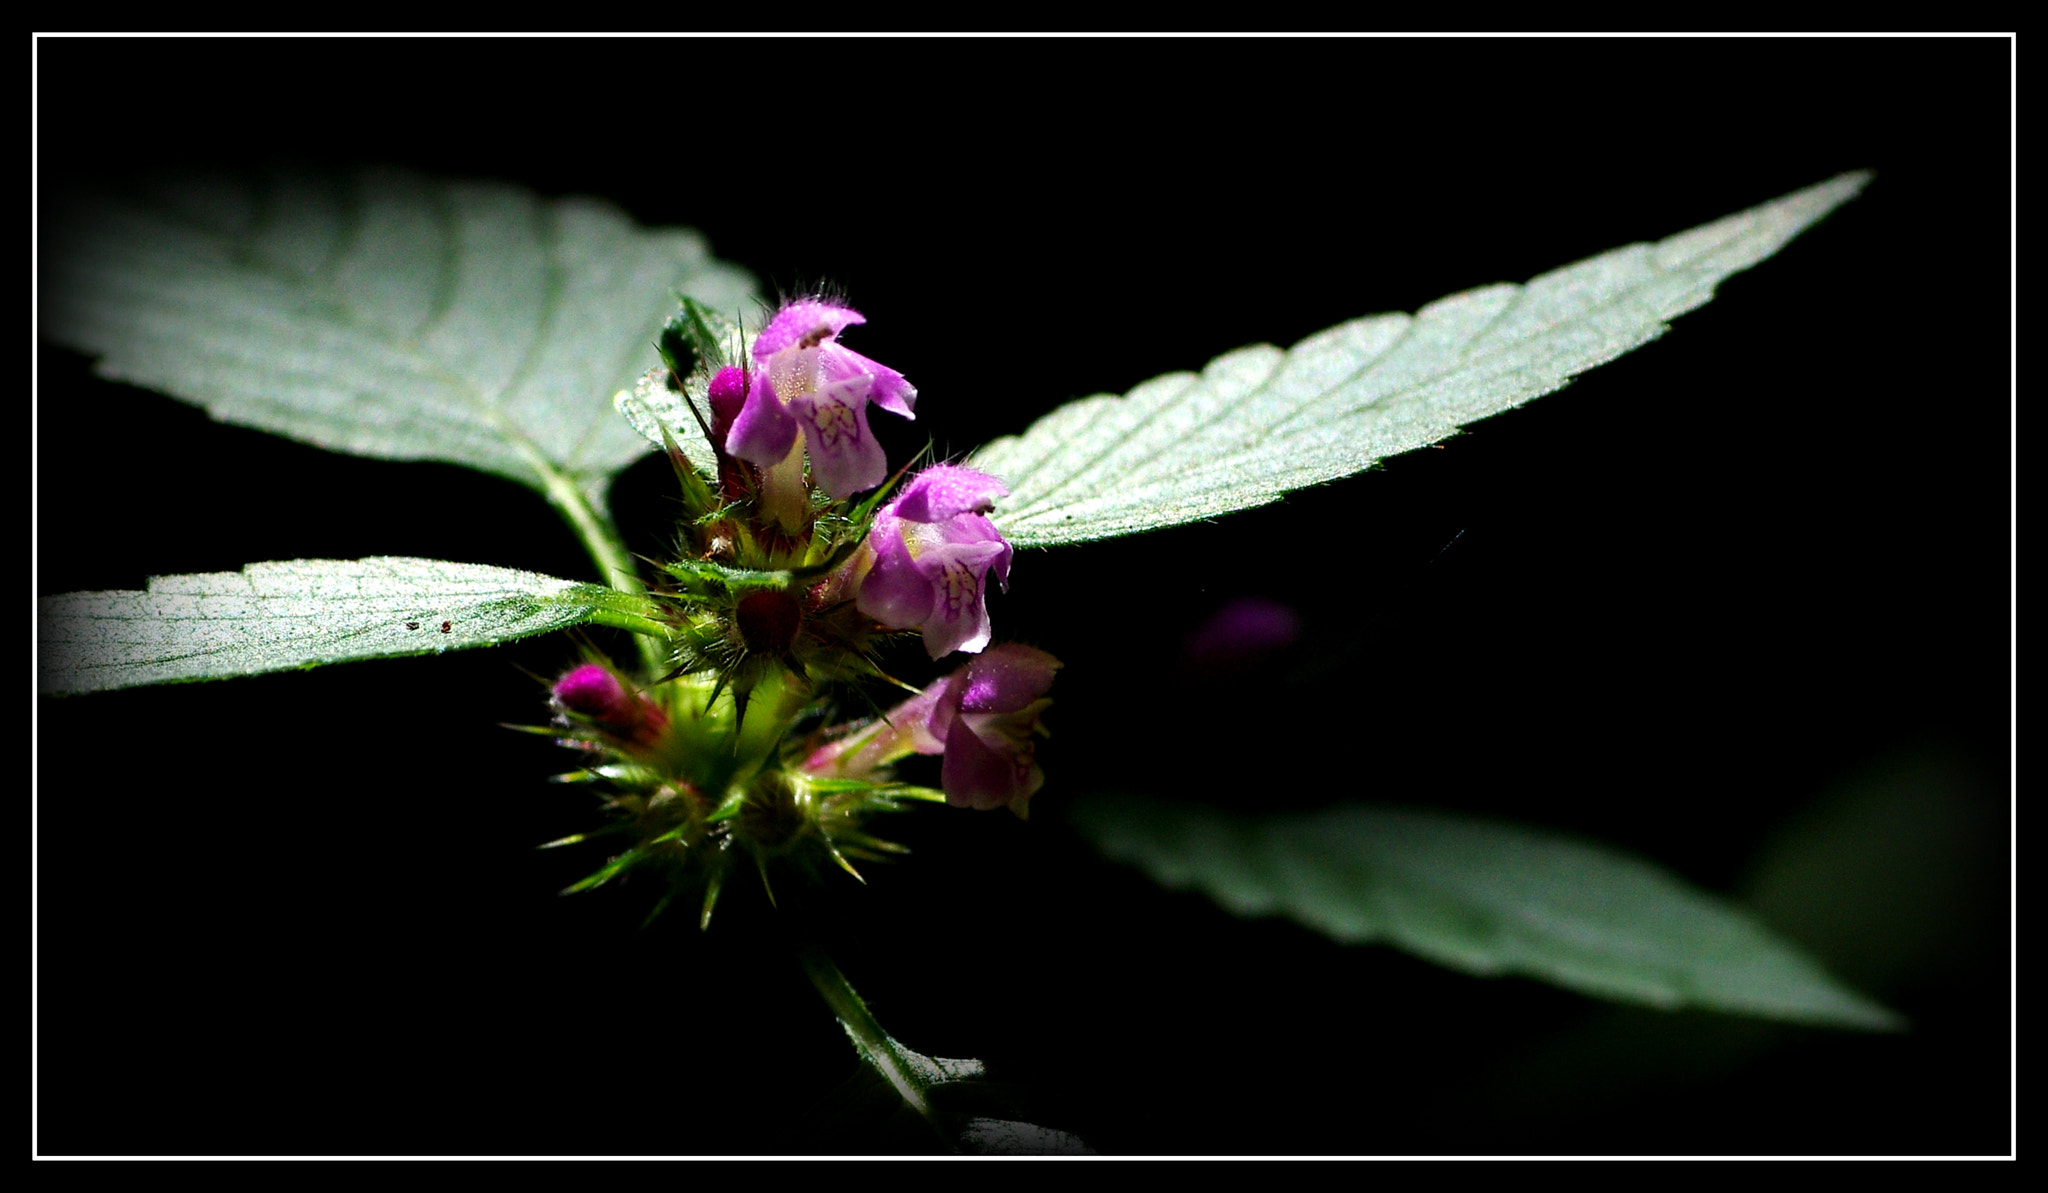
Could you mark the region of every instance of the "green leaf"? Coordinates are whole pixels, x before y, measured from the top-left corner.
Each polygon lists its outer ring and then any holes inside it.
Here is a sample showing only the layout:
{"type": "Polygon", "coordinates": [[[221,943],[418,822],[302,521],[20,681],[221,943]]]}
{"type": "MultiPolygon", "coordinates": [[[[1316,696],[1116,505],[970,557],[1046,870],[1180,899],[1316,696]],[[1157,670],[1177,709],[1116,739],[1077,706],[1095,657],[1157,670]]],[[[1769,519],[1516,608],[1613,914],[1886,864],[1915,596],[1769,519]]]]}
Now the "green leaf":
{"type": "Polygon", "coordinates": [[[1719,281],[1766,258],[1869,182],[1869,174],[1855,172],[1657,243],[1629,245],[1516,285],[1492,285],[1442,298],[1418,313],[1369,316],[1320,332],[1285,351],[1263,344],[1220,356],[1201,372],[1155,377],[1124,396],[1098,395],[1064,405],[1018,436],[998,439],[975,452],[971,464],[1006,481],[1012,493],[992,517],[1015,546],[1044,546],[1124,535],[1215,516],[1272,502],[1288,491],[1350,475],[1388,457],[1440,441],[1467,424],[1557,390],[1578,373],[1613,359],[1663,334],[1668,320],[1706,303],[1719,281]]]}
{"type": "Polygon", "coordinates": [[[1081,800],[1072,811],[1076,825],[1108,856],[1134,865],[1168,887],[1197,889],[1240,916],[1284,915],[1346,944],[1382,941],[1448,967],[1479,975],[1523,974],[1591,995],[1670,1009],[1693,1007],[1839,1027],[1896,1029],[1899,1017],[1837,983],[1812,961],[1727,902],[1695,889],[1646,862],[1607,848],[1513,825],[1442,814],[1347,805],[1315,813],[1253,818],[1191,804],[1132,797],[1081,800]]]}
{"type": "Polygon", "coordinates": [[[512,569],[420,559],[387,557],[353,561],[305,560],[251,564],[241,572],[154,577],[146,591],[75,592],[40,600],[39,686],[48,695],[258,674],[360,659],[430,654],[495,644],[592,622],[644,628],[643,599],[611,589],[512,569]]]}
{"type": "Polygon", "coordinates": [[[340,451],[388,459],[445,461],[491,472],[545,491],[565,475],[587,493],[647,451],[645,445],[613,412],[610,397],[655,359],[654,342],[680,291],[730,311],[752,295],[749,275],[712,257],[699,234],[685,229],[642,229],[612,206],[589,198],[546,200],[511,185],[438,181],[396,170],[372,170],[343,179],[281,174],[262,181],[180,180],[124,195],[88,194],[67,202],[56,247],[46,329],[56,339],[98,357],[97,372],[200,404],[214,417],[340,451]]]}

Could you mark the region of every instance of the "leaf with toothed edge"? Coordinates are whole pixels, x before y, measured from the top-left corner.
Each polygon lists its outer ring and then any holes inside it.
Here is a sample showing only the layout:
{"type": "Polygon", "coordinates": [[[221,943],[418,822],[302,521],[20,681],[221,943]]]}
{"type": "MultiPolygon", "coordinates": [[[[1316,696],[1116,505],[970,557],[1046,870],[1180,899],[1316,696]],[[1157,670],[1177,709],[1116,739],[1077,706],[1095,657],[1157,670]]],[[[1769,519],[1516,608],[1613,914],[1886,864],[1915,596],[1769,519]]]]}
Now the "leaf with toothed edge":
{"type": "Polygon", "coordinates": [[[1272,502],[1287,492],[1365,470],[1382,459],[1440,441],[1465,425],[1557,390],[1577,374],[1622,355],[1664,334],[1666,321],[1708,302],[1721,279],[1760,262],[1864,187],[1871,175],[1851,173],[1653,244],[1632,244],[1515,285],[1493,285],[1446,297],[1412,315],[1373,315],[1330,328],[1285,350],[1264,344],[1225,354],[1198,373],[1168,373],[1121,396],[1097,395],[1061,406],[1020,435],[997,439],[974,452],[969,464],[1003,480],[1012,492],[991,516],[1014,547],[1034,547],[1102,539],[1200,520],[1272,502]]]}
{"type": "Polygon", "coordinates": [[[338,178],[285,172],[254,182],[211,178],[168,179],[125,194],[90,192],[59,206],[45,329],[53,338],[95,356],[102,376],[160,390],[206,409],[212,416],[341,452],[389,459],[445,461],[494,473],[542,490],[560,473],[590,492],[645,453],[646,445],[616,417],[608,399],[652,360],[663,318],[681,292],[725,311],[751,301],[751,277],[710,254],[702,237],[688,229],[644,229],[607,203],[585,198],[546,199],[507,184],[453,182],[382,168],[338,178]]]}

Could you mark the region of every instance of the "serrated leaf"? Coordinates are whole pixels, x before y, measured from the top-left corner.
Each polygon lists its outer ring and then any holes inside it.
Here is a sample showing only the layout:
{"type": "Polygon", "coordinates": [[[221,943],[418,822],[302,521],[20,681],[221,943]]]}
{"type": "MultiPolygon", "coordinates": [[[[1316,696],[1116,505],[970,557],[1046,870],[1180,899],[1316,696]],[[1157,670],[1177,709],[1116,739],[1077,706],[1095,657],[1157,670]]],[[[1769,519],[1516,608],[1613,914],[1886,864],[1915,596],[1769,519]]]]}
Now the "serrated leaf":
{"type": "Polygon", "coordinates": [[[602,586],[504,568],[387,556],[356,561],[304,560],[251,564],[241,572],[154,577],[145,591],[76,592],[40,600],[39,688],[45,694],[66,694],[159,683],[228,678],[362,659],[429,654],[491,645],[574,626],[638,608],[639,599],[602,586]]]}
{"type": "Polygon", "coordinates": [[[572,475],[586,492],[646,452],[645,444],[614,415],[609,398],[654,359],[654,340],[679,291],[731,310],[752,293],[748,274],[711,256],[702,237],[688,229],[643,229],[605,202],[580,198],[546,200],[509,184],[438,181],[398,170],[369,170],[344,179],[282,174],[257,183],[218,179],[168,181],[125,195],[89,194],[66,203],[54,254],[46,329],[55,339],[97,356],[101,375],[157,389],[205,408],[215,419],[259,428],[333,450],[390,459],[447,461],[484,470],[545,490],[551,472],[572,475]]]}
{"type": "Polygon", "coordinates": [[[1440,441],[1462,426],[1556,390],[1577,374],[1640,346],[1667,331],[1666,321],[1706,303],[1721,279],[1757,263],[1861,189],[1871,175],[1855,172],[1654,244],[1633,244],[1540,276],[1522,286],[1495,284],[1446,297],[1412,315],[1388,314],[1357,319],[1305,339],[1287,351],[1261,344],[1218,357],[1199,374],[1175,373],[1147,381],[1122,397],[1100,394],[1061,406],[1019,436],[1001,438],[974,452],[971,464],[1006,481],[1012,493],[992,516],[1014,546],[1043,546],[1105,538],[1199,520],[1268,503],[1291,490],[1354,474],[1385,458],[1440,441]]]}
{"type": "Polygon", "coordinates": [[[1479,975],[1523,974],[1591,995],[1666,1008],[1692,1007],[1839,1027],[1894,1029],[1899,1017],[1834,981],[1812,960],[1731,905],[1649,864],[1608,848],[1514,825],[1442,814],[1350,805],[1309,814],[1249,818],[1198,805],[1134,797],[1100,797],[1075,804],[1073,821],[1107,856],[1135,865],[1167,887],[1198,889],[1238,916],[1284,915],[1344,943],[1386,942],[1448,967],[1479,975]]]}

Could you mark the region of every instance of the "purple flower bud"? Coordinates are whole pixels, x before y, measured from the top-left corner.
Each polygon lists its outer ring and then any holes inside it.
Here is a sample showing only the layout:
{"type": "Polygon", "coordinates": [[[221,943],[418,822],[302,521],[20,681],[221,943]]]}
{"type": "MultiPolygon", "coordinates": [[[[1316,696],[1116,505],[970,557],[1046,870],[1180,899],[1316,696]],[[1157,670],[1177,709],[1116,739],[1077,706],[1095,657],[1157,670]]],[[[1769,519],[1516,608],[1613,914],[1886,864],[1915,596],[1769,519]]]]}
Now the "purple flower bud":
{"type": "Polygon", "coordinates": [[[849,326],[866,322],[857,311],[808,298],[786,304],[755,339],[752,350],[757,369],[743,407],[732,421],[725,448],[730,454],[768,469],[788,456],[800,432],[808,449],[815,482],[834,498],[844,498],[880,484],[887,476],[887,461],[868,424],[866,406],[870,401],[906,418],[912,418],[916,391],[899,373],[840,346],[836,337],[849,326]]]}
{"type": "Polygon", "coordinates": [[[738,366],[726,366],[716,373],[708,385],[708,396],[712,411],[711,428],[713,437],[721,443],[726,440],[748,396],[746,374],[738,366]]]}
{"type": "Polygon", "coordinates": [[[588,663],[569,671],[553,685],[553,700],[561,711],[594,729],[607,744],[629,753],[642,753],[658,747],[669,720],[661,707],[630,689],[610,669],[599,663],[588,663]]]}
{"type": "Polygon", "coordinates": [[[744,407],[748,390],[747,373],[737,366],[727,366],[720,369],[708,384],[707,393],[711,409],[710,436],[716,460],[719,491],[728,502],[739,501],[745,497],[748,489],[747,470],[725,447],[732,428],[744,407]]]}
{"type": "Polygon", "coordinates": [[[1048,653],[1015,643],[994,647],[889,712],[878,726],[864,733],[851,734],[817,751],[803,766],[811,773],[859,778],[907,754],[942,755],[942,786],[951,805],[987,810],[1006,805],[1021,816],[1045,779],[1034,758],[1034,737],[1042,731],[1040,718],[1051,702],[1045,696],[1061,663],[1048,653]]]}
{"type": "Polygon", "coordinates": [[[958,465],[935,465],[914,477],[875,515],[868,536],[873,561],[861,581],[856,603],[862,612],[893,629],[921,628],[929,655],[935,659],[957,650],[980,652],[992,638],[985,605],[985,580],[991,569],[1006,592],[1012,549],[983,512],[1008,491],[997,479],[958,465]]]}

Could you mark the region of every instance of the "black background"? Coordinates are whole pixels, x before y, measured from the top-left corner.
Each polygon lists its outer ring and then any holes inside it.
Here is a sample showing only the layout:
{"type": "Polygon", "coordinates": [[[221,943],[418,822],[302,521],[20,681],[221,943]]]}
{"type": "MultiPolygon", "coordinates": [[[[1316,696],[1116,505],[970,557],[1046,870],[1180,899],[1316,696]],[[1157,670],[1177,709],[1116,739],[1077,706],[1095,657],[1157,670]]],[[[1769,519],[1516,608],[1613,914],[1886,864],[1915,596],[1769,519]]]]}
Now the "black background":
{"type": "MultiPolygon", "coordinates": [[[[926,808],[889,825],[917,856],[825,890],[833,951],[891,1031],[923,1052],[986,1058],[1035,1116],[1109,1153],[2000,1153],[2009,1149],[2006,869],[2010,675],[2009,44],[2003,41],[644,41],[40,42],[39,190],[172,168],[375,161],[609,199],[646,224],[692,224],[775,293],[829,280],[870,318],[851,344],[917,383],[920,421],[888,429],[894,460],[926,441],[955,454],[1074,398],[1484,283],[1520,279],[1632,240],[1659,238],[1856,167],[1878,171],[1870,191],[1677,323],[1670,337],[1429,452],[1216,524],[1020,556],[995,627],[1065,659],[1034,820],[926,808]],[[1474,980],[1380,948],[1342,948],[1282,921],[1242,921],[1098,859],[1063,823],[1072,804],[1117,789],[1266,809],[1358,798],[1501,815],[1615,842],[1740,899],[1914,1024],[1883,1037],[1615,1007],[1518,979],[1474,980]],[[1183,637],[1227,599],[1283,599],[1306,619],[1302,646],[1244,675],[1191,674],[1177,659],[1183,637]]],[[[589,796],[544,781],[566,758],[497,724],[543,720],[542,676],[572,660],[565,641],[38,704],[39,1149],[46,1153],[728,1153],[918,1147],[851,1109],[853,1053],[786,955],[757,890],[734,890],[705,936],[680,916],[637,932],[649,889],[556,897],[602,855],[531,847],[596,822],[589,796]]],[[[37,392],[39,592],[115,587],[269,559],[413,554],[587,576],[578,545],[531,492],[456,468],[333,457],[92,377],[82,356],[45,347],[37,392]]],[[[670,482],[652,455],[614,493],[634,545],[655,549],[670,482]]]]}

